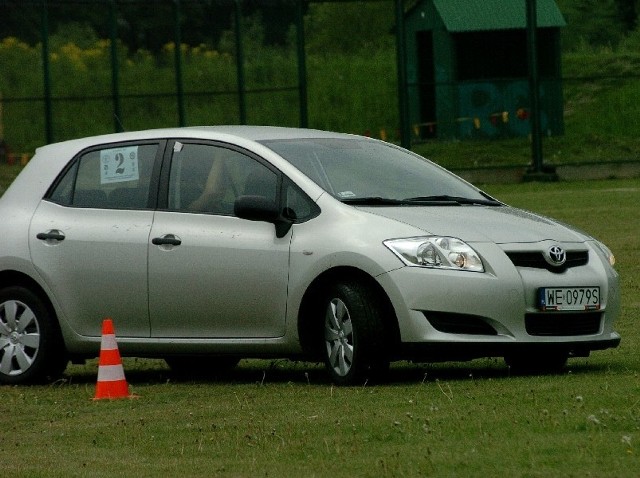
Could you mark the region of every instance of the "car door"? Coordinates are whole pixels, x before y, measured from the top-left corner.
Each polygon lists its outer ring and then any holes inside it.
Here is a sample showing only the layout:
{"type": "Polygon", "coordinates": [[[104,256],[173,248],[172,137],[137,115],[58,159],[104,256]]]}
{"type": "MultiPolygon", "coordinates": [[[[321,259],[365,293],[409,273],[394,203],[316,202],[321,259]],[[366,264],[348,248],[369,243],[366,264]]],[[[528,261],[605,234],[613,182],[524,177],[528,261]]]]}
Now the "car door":
{"type": "Polygon", "coordinates": [[[149,302],[152,337],[210,338],[239,338],[276,337],[284,335],[287,295],[290,234],[277,239],[274,224],[244,220],[234,216],[232,203],[240,195],[260,195],[277,201],[279,175],[248,153],[222,145],[176,141],[170,148],[171,156],[165,209],[157,211],[151,231],[152,245],[149,252],[149,302]]]}
{"type": "Polygon", "coordinates": [[[33,263],[52,292],[63,316],[79,335],[100,336],[102,318],[110,317],[114,320],[120,337],[148,337],[150,333],[147,294],[147,260],[150,231],[154,212],[157,183],[164,142],[130,143],[97,147],[83,152],[73,161],[40,204],[31,221],[29,239],[33,263]]]}

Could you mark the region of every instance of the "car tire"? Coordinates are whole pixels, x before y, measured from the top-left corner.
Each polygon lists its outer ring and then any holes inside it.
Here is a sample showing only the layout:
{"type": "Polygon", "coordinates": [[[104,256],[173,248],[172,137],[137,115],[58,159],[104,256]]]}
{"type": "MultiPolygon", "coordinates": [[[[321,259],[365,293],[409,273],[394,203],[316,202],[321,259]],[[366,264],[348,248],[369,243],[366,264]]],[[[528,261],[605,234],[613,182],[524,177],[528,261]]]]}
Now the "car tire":
{"type": "Polygon", "coordinates": [[[238,357],[204,356],[179,356],[177,357],[166,357],[165,361],[173,373],[178,376],[184,378],[210,378],[225,375],[232,371],[236,367],[240,360],[238,357]]]}
{"type": "Polygon", "coordinates": [[[506,363],[512,372],[516,374],[534,374],[557,373],[561,372],[566,365],[569,355],[567,351],[555,351],[543,353],[539,355],[517,353],[509,354],[504,357],[506,363]]]}
{"type": "Polygon", "coordinates": [[[20,286],[12,286],[0,290],[0,383],[9,384],[39,383],[54,380],[61,376],[68,363],[68,359],[58,324],[41,298],[30,290],[20,286]]]}
{"type": "Polygon", "coordinates": [[[384,345],[384,329],[380,302],[375,294],[367,287],[357,281],[346,281],[337,283],[330,287],[323,301],[323,359],[331,380],[337,385],[353,385],[363,383],[370,379],[381,379],[388,369],[389,361],[386,357],[384,345]]]}

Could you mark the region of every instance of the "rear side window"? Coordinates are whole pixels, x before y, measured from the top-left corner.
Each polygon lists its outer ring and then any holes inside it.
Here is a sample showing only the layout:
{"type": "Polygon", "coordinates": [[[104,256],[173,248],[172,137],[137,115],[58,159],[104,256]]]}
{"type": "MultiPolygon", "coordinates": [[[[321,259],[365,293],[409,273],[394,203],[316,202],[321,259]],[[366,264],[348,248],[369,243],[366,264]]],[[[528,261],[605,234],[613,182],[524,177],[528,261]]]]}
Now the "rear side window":
{"type": "Polygon", "coordinates": [[[59,180],[49,196],[49,200],[62,205],[89,208],[116,209],[143,209],[149,207],[149,193],[154,162],[158,151],[158,144],[112,146],[93,150],[81,154],[59,180]]]}

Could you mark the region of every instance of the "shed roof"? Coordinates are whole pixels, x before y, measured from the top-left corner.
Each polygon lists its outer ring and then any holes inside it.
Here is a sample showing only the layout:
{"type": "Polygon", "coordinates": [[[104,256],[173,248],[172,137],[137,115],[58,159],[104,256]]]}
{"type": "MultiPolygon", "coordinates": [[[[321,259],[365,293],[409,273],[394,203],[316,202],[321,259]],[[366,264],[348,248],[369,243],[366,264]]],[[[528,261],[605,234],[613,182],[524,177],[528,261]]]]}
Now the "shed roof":
{"type": "MultiPolygon", "coordinates": [[[[526,28],[526,0],[433,0],[434,5],[449,32],[462,32],[488,30],[515,29],[526,28]]],[[[554,0],[537,0],[537,27],[561,27],[567,25],[554,0]]]]}

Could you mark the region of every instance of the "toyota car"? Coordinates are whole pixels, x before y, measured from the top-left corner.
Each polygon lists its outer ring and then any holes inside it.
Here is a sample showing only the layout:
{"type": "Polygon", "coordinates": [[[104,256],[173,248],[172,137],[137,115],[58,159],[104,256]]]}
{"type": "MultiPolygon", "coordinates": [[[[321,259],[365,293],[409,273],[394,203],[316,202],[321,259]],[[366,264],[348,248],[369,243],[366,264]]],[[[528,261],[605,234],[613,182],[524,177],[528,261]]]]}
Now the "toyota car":
{"type": "Polygon", "coordinates": [[[501,357],[514,369],[549,371],[561,369],[570,358],[617,346],[621,340],[613,326],[620,309],[620,290],[612,253],[604,244],[585,233],[546,217],[508,206],[428,160],[392,144],[365,137],[304,129],[271,127],[225,126],[148,130],[77,139],[41,147],[0,200],[0,383],[25,383],[60,377],[68,363],[99,356],[102,321],[109,316],[115,325],[121,355],[164,359],[176,372],[215,371],[233,367],[242,358],[279,358],[323,362],[333,384],[358,384],[387,370],[390,362],[401,360],[429,362],[501,357]]]}

